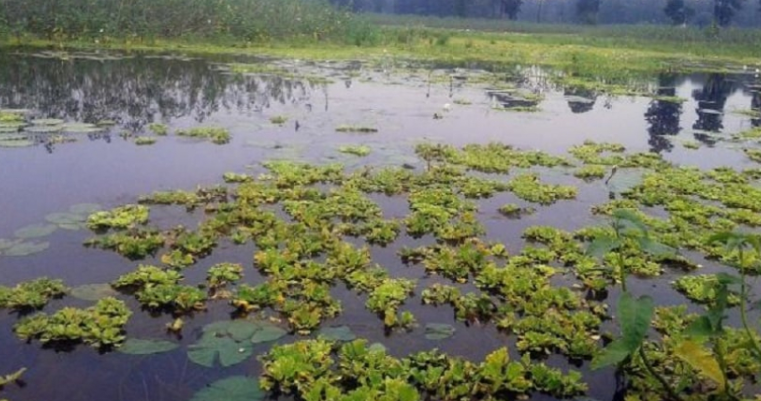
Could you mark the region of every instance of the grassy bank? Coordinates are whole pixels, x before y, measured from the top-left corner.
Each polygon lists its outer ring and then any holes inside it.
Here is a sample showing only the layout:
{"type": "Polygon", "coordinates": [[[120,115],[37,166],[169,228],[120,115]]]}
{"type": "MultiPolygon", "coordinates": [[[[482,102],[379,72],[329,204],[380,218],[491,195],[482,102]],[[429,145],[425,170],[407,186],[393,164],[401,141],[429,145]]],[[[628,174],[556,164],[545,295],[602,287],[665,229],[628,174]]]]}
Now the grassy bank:
{"type": "MultiPolygon", "coordinates": [[[[61,39],[43,39],[38,35],[4,35],[1,43],[4,48],[19,46],[39,48],[53,47],[73,49],[110,49],[144,51],[176,51],[195,54],[249,54],[312,59],[413,59],[464,66],[476,64],[494,69],[504,65],[531,64],[556,68],[576,77],[597,77],[624,80],[629,77],[665,71],[722,71],[746,65],[756,68],[761,65],[761,49],[754,38],[761,40],[761,33],[752,30],[728,31],[721,34],[735,38],[718,44],[716,37],[709,37],[695,29],[664,27],[625,27],[567,28],[566,32],[540,32],[541,25],[534,26],[535,32],[488,32],[446,28],[433,28],[401,18],[398,25],[381,24],[371,16],[366,20],[353,20],[353,24],[365,27],[359,37],[346,36],[325,38],[299,34],[285,38],[254,41],[228,35],[165,37],[114,36],[104,35],[73,37],[61,39]]],[[[507,22],[506,29],[514,26],[507,22]]]]}

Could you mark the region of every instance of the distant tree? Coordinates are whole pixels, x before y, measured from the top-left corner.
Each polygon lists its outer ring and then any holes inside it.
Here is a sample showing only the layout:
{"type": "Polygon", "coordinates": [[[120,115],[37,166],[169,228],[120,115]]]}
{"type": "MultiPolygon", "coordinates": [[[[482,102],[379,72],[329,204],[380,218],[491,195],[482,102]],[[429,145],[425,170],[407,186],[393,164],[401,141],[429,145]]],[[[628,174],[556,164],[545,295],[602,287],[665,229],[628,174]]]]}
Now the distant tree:
{"type": "Polygon", "coordinates": [[[523,0],[501,0],[502,14],[504,15],[506,14],[510,20],[516,20],[520,11],[520,9],[523,3],[523,0]]]}
{"type": "Polygon", "coordinates": [[[719,26],[724,27],[730,24],[735,13],[741,9],[742,7],[743,0],[714,0],[714,22],[719,26]]]}
{"type": "Polygon", "coordinates": [[[681,25],[686,23],[694,14],[694,9],[686,5],[684,0],[668,0],[665,9],[664,7],[664,12],[672,21],[673,25],[681,25]]]}
{"type": "Polygon", "coordinates": [[[580,22],[587,24],[596,24],[597,22],[600,5],[601,0],[579,0],[576,4],[576,10],[577,16],[580,22]]]}

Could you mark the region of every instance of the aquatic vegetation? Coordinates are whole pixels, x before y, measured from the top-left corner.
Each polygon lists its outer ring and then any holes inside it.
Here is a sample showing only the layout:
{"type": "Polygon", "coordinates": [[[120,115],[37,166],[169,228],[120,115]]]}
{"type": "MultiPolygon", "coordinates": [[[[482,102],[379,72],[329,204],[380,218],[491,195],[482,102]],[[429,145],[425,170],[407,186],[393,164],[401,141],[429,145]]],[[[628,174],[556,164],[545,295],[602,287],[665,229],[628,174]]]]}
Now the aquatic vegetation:
{"type": "Polygon", "coordinates": [[[94,302],[107,297],[116,297],[118,294],[109,283],[99,283],[97,284],[87,284],[78,286],[71,289],[70,294],[72,297],[88,301],[92,301],[94,302]]]}
{"type": "Polygon", "coordinates": [[[165,239],[163,234],[155,229],[139,227],[136,227],[125,231],[117,232],[91,238],[84,242],[85,246],[98,248],[112,250],[123,256],[133,260],[143,259],[150,255],[155,255],[156,252],[165,245],[165,239]]]}
{"type": "Polygon", "coordinates": [[[243,376],[234,376],[216,381],[205,386],[192,396],[191,401],[215,401],[219,400],[234,401],[259,401],[265,399],[265,394],[260,388],[259,380],[243,376]]]}
{"type": "Polygon", "coordinates": [[[589,164],[581,167],[574,171],[574,176],[582,179],[586,181],[591,181],[604,178],[607,171],[606,167],[601,165],[593,165],[589,164]]]}
{"type": "Polygon", "coordinates": [[[207,281],[210,289],[218,289],[227,285],[228,284],[233,283],[241,279],[243,274],[243,268],[240,264],[226,263],[220,263],[210,267],[207,276],[207,281]]]}
{"type": "MultiPolygon", "coordinates": [[[[711,305],[717,302],[717,297],[720,290],[720,285],[719,277],[715,275],[697,275],[695,276],[682,276],[673,282],[673,287],[687,296],[688,299],[698,303],[702,303],[711,305]]],[[[737,306],[740,302],[738,295],[731,292],[727,296],[726,302],[728,306],[737,306]]]]}
{"type": "Polygon", "coordinates": [[[274,116],[270,118],[270,123],[277,125],[284,125],[288,120],[288,118],[289,117],[280,115],[281,116],[274,116]]]}
{"type": "Polygon", "coordinates": [[[531,215],[537,211],[533,207],[523,208],[515,204],[505,204],[498,209],[499,213],[507,217],[512,218],[519,218],[525,215],[531,215]]]}
{"type": "Polygon", "coordinates": [[[555,203],[559,200],[568,199],[575,199],[577,194],[577,188],[572,186],[563,185],[543,184],[540,180],[538,175],[533,173],[522,174],[514,178],[507,184],[510,191],[520,198],[527,201],[547,205],[555,203]]]}
{"type": "Polygon", "coordinates": [[[490,143],[485,145],[473,144],[467,145],[460,150],[448,145],[442,145],[420,144],[416,146],[415,151],[419,156],[426,160],[439,161],[444,161],[451,164],[464,166],[470,169],[487,173],[508,173],[512,167],[528,168],[534,166],[552,167],[569,165],[568,160],[540,151],[524,151],[516,149],[509,145],[498,143],[490,143]]]}
{"type": "Polygon", "coordinates": [[[227,172],[223,174],[223,180],[227,183],[241,183],[253,181],[253,177],[246,174],[242,174],[231,172],[227,172]]]}
{"type": "Polygon", "coordinates": [[[88,228],[95,230],[124,229],[147,223],[149,215],[149,210],[146,206],[138,205],[126,205],[107,211],[96,212],[90,215],[87,220],[87,224],[88,228]]]}
{"type": "Polygon", "coordinates": [[[570,148],[569,153],[586,164],[601,165],[619,165],[623,164],[624,158],[621,154],[626,150],[623,145],[611,143],[597,143],[593,141],[586,141],[581,145],[577,145],[570,148]]]}
{"type": "Polygon", "coordinates": [[[19,257],[27,256],[41,252],[49,248],[50,244],[49,242],[40,242],[24,241],[20,239],[13,241],[4,240],[0,239],[0,254],[5,255],[3,256],[19,257]]]}
{"type": "Polygon", "coordinates": [[[701,146],[700,142],[696,141],[686,141],[682,143],[682,146],[687,149],[694,150],[696,150],[700,148],[701,146]]]}
{"type": "Polygon", "coordinates": [[[384,349],[368,347],[366,340],[359,339],[342,345],[334,358],[330,341],[318,340],[300,341],[292,344],[277,346],[261,357],[264,370],[260,379],[261,387],[267,391],[274,391],[301,397],[324,392],[335,397],[347,397],[354,396],[366,399],[399,400],[419,400],[428,397],[439,399],[453,399],[466,396],[475,399],[485,399],[502,394],[528,394],[534,391],[541,391],[559,397],[569,397],[584,393],[587,387],[580,383],[580,373],[572,371],[566,374],[540,363],[536,364],[526,359],[511,362],[506,348],[499,349],[488,355],[482,363],[476,364],[440,353],[436,350],[416,353],[400,359],[389,356],[384,349]],[[348,377],[353,380],[339,380],[343,377],[348,377]]]}
{"type": "Polygon", "coordinates": [[[317,338],[324,339],[328,341],[337,341],[346,342],[355,340],[356,336],[351,330],[348,326],[339,326],[337,327],[329,327],[323,328],[317,332],[317,338]]]}
{"type": "Polygon", "coordinates": [[[166,285],[172,285],[176,284],[182,279],[182,275],[178,271],[163,269],[155,266],[147,265],[139,265],[135,271],[120,276],[112,285],[116,288],[123,288],[133,290],[138,290],[149,286],[166,285]]]}
{"type": "Polygon", "coordinates": [[[148,125],[148,130],[158,136],[164,136],[168,135],[168,127],[166,124],[158,123],[152,123],[148,125]]]}
{"type": "Polygon", "coordinates": [[[205,139],[209,139],[212,143],[220,145],[229,143],[231,139],[231,134],[227,129],[219,127],[194,127],[196,128],[177,130],[175,135],[193,138],[205,139]]]}
{"type": "Polygon", "coordinates": [[[757,149],[747,148],[742,150],[744,151],[744,152],[749,159],[755,162],[761,163],[761,149],[757,149]]]}
{"type": "Polygon", "coordinates": [[[152,145],[156,143],[157,142],[157,138],[153,137],[141,136],[135,139],[134,143],[139,146],[143,146],[152,145]]]}
{"type": "Polygon", "coordinates": [[[384,325],[391,328],[399,326],[399,327],[408,328],[414,323],[414,319],[410,320],[409,312],[404,312],[400,315],[397,310],[413,292],[416,284],[413,280],[385,278],[377,287],[370,291],[366,304],[367,308],[379,315],[383,318],[384,325]]]}
{"type": "Polygon", "coordinates": [[[349,133],[363,133],[361,134],[377,133],[379,129],[372,127],[366,126],[344,125],[340,125],[335,128],[336,132],[349,133]]]}
{"type": "Polygon", "coordinates": [[[194,192],[179,190],[171,191],[155,192],[150,195],[140,197],[138,201],[141,204],[172,205],[184,205],[188,210],[192,210],[201,205],[227,201],[228,197],[228,189],[222,186],[216,186],[214,187],[200,187],[194,192]]]}
{"type": "Polygon", "coordinates": [[[372,152],[369,146],[363,145],[352,146],[352,145],[339,146],[338,151],[344,153],[351,154],[356,156],[363,157],[368,155],[372,152]]]}
{"type": "Polygon", "coordinates": [[[453,336],[456,331],[454,327],[448,324],[432,323],[428,323],[425,327],[425,335],[426,339],[433,340],[441,340],[449,338],[453,336]]]}
{"type": "Polygon", "coordinates": [[[44,307],[50,300],[59,298],[68,293],[70,289],[64,285],[62,281],[50,279],[46,277],[42,277],[34,280],[20,283],[11,288],[0,286],[0,308],[5,308],[17,310],[40,309],[44,307]]]}
{"type": "Polygon", "coordinates": [[[40,313],[23,318],[14,325],[14,331],[19,338],[26,340],[37,339],[44,344],[54,342],[81,342],[96,348],[103,348],[118,347],[125,341],[124,328],[132,313],[122,301],[109,297],[98,301],[95,306],[85,309],[80,309],[69,307],[64,308],[51,315],[40,313]]]}
{"type": "Polygon", "coordinates": [[[20,381],[22,376],[27,370],[27,368],[21,368],[14,372],[1,376],[0,377],[0,389],[5,386],[20,381]]]}
{"type": "Polygon", "coordinates": [[[162,340],[152,340],[146,339],[128,338],[120,347],[118,350],[121,353],[131,355],[150,355],[172,351],[178,348],[179,344],[170,341],[162,340]]]}

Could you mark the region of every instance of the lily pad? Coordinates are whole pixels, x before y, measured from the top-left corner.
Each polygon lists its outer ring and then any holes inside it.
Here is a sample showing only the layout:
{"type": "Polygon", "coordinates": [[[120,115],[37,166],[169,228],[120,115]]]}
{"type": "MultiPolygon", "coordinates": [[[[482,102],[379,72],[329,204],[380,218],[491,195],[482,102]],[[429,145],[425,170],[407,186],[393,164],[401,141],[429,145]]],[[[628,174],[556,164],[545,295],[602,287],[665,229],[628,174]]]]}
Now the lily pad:
{"type": "Polygon", "coordinates": [[[644,169],[634,168],[630,169],[618,169],[612,177],[607,182],[608,189],[611,193],[620,194],[629,190],[640,184],[642,181],[645,171],[644,169]]]}
{"type": "Polygon", "coordinates": [[[55,212],[57,213],[52,213],[46,216],[45,220],[51,223],[59,225],[68,224],[77,224],[82,223],[86,220],[86,216],[77,213],[55,212]]]}
{"type": "Polygon", "coordinates": [[[251,356],[253,351],[253,346],[251,342],[241,342],[227,336],[219,336],[215,333],[207,333],[196,343],[189,346],[188,355],[189,359],[195,363],[210,368],[214,367],[216,360],[222,367],[228,367],[243,362],[251,356]]]}
{"type": "Polygon", "coordinates": [[[57,133],[62,131],[62,126],[55,125],[51,126],[47,125],[31,125],[33,126],[25,127],[23,131],[27,133],[38,134],[46,134],[57,133]]]}
{"type": "Polygon", "coordinates": [[[90,133],[103,131],[103,129],[93,124],[85,123],[67,123],[62,126],[62,130],[66,132],[75,133],[90,133]]]}
{"type": "Polygon", "coordinates": [[[121,347],[118,348],[118,351],[125,354],[136,355],[146,355],[162,353],[171,351],[179,347],[179,345],[173,342],[164,340],[158,340],[140,339],[128,338],[121,347]]]}
{"type": "Polygon", "coordinates": [[[87,284],[76,287],[71,290],[71,296],[80,299],[90,301],[97,301],[104,298],[110,297],[114,297],[119,294],[109,284],[103,283],[97,284],[87,284]]]}
{"type": "Polygon", "coordinates": [[[36,126],[59,126],[63,124],[64,120],[52,118],[44,118],[42,119],[35,119],[31,121],[32,124],[36,126]]]}
{"type": "Polygon", "coordinates": [[[0,148],[17,148],[33,146],[35,144],[33,141],[26,139],[21,139],[21,140],[2,138],[4,139],[0,139],[0,148]]]}
{"type": "Polygon", "coordinates": [[[337,327],[330,327],[321,329],[318,333],[318,337],[321,337],[327,340],[338,341],[345,341],[347,342],[356,339],[356,336],[351,330],[348,326],[341,326],[337,327]]]}
{"type": "Polygon", "coordinates": [[[49,242],[20,242],[11,247],[5,251],[4,250],[4,255],[9,256],[26,256],[41,252],[49,248],[50,244],[49,242]]]}
{"type": "Polygon", "coordinates": [[[259,324],[250,341],[254,344],[275,341],[281,338],[287,334],[285,330],[279,327],[272,324],[259,324]]]}
{"type": "Polygon", "coordinates": [[[56,231],[57,226],[52,224],[34,224],[22,228],[15,231],[14,236],[18,238],[25,239],[44,237],[49,235],[56,231]]]}
{"type": "Polygon", "coordinates": [[[19,240],[12,240],[4,239],[0,238],[0,252],[4,251],[11,248],[20,242],[19,240]]]}
{"type": "Polygon", "coordinates": [[[455,331],[454,327],[448,324],[430,323],[425,326],[425,335],[426,339],[431,340],[440,340],[448,338],[454,335],[455,331]]]}
{"type": "Polygon", "coordinates": [[[80,203],[82,204],[77,204],[70,207],[69,212],[80,215],[88,215],[98,211],[104,210],[101,205],[92,203],[80,203]]]}
{"type": "Polygon", "coordinates": [[[265,393],[261,390],[258,379],[242,376],[236,376],[223,379],[210,384],[196,393],[191,399],[191,401],[258,401],[265,398],[265,393]]]}

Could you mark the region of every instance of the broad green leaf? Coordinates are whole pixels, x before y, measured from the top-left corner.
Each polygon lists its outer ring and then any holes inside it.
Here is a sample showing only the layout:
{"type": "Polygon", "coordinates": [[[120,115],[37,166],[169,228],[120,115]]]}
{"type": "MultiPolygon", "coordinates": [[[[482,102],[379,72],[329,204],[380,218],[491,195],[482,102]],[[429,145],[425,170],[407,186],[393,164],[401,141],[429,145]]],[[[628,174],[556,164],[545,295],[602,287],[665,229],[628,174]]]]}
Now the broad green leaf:
{"type": "Polygon", "coordinates": [[[9,256],[26,256],[41,252],[45,250],[50,246],[49,242],[42,242],[38,243],[34,242],[22,242],[16,244],[10,248],[4,251],[4,255],[9,256]]]}
{"type": "Polygon", "coordinates": [[[625,223],[630,224],[643,234],[647,234],[648,228],[639,216],[633,210],[625,209],[615,209],[612,214],[613,218],[625,223]]]}
{"type": "Polygon", "coordinates": [[[90,301],[97,301],[103,298],[110,297],[114,297],[118,295],[118,292],[112,288],[110,284],[104,283],[98,284],[87,284],[76,287],[71,290],[71,296],[80,299],[90,301]]]}
{"type": "Polygon", "coordinates": [[[44,237],[49,235],[56,231],[57,226],[52,224],[34,224],[22,228],[15,231],[14,236],[18,238],[25,239],[44,237]]]}
{"type": "Polygon", "coordinates": [[[214,367],[216,360],[224,367],[228,367],[242,362],[251,356],[253,348],[249,341],[243,342],[238,342],[229,337],[218,337],[212,333],[210,334],[205,334],[200,341],[188,347],[188,356],[190,360],[197,364],[211,368],[214,367]]]}
{"type": "Polygon", "coordinates": [[[652,298],[646,295],[635,300],[630,293],[624,291],[619,298],[618,303],[618,319],[622,332],[622,340],[627,346],[630,353],[635,351],[639,347],[646,336],[649,329],[654,311],[654,303],[652,298]]]}
{"type": "Polygon", "coordinates": [[[693,322],[685,329],[684,334],[690,337],[697,338],[705,339],[709,337],[714,333],[711,322],[707,316],[701,316],[693,322]]]}
{"type": "Polygon", "coordinates": [[[121,347],[118,348],[118,351],[125,354],[136,355],[147,355],[168,352],[173,350],[179,347],[179,345],[173,342],[164,340],[156,340],[142,339],[128,338],[121,347]]]}
{"type": "Polygon", "coordinates": [[[601,353],[596,356],[595,357],[590,365],[591,369],[595,370],[609,366],[618,364],[625,360],[632,352],[628,344],[621,339],[617,339],[604,348],[601,353]]]}
{"type": "Polygon", "coordinates": [[[241,376],[236,376],[217,381],[210,384],[196,393],[191,399],[191,401],[259,401],[265,398],[265,393],[261,390],[258,379],[241,376]]]}
{"type": "Polygon", "coordinates": [[[735,284],[737,285],[742,284],[742,280],[740,277],[723,272],[719,272],[715,276],[719,284],[726,285],[731,285],[735,284]]]}
{"type": "Polygon", "coordinates": [[[596,257],[600,258],[609,252],[620,246],[622,243],[615,238],[610,236],[601,236],[594,239],[589,245],[586,251],[587,254],[596,257]]]}
{"type": "Polygon", "coordinates": [[[330,327],[322,329],[318,332],[318,336],[328,340],[335,341],[351,341],[357,338],[356,336],[351,330],[348,326],[341,326],[337,327],[330,327]]]}
{"type": "Polygon", "coordinates": [[[704,376],[712,380],[719,386],[719,390],[723,391],[725,382],[721,367],[718,362],[709,351],[704,348],[699,344],[693,341],[688,341],[683,342],[674,348],[674,354],[704,376]]]}
{"type": "Polygon", "coordinates": [[[279,327],[272,324],[268,324],[260,323],[255,331],[251,337],[251,342],[255,344],[260,343],[275,341],[281,338],[287,334],[285,330],[279,327]]]}
{"type": "Polygon", "coordinates": [[[452,326],[448,324],[432,323],[428,323],[425,327],[425,335],[426,339],[431,340],[440,340],[448,338],[454,335],[456,329],[452,326]]]}
{"type": "Polygon", "coordinates": [[[654,256],[659,257],[671,256],[676,254],[676,250],[668,246],[653,240],[648,237],[643,237],[638,239],[639,245],[642,251],[654,256]]]}

